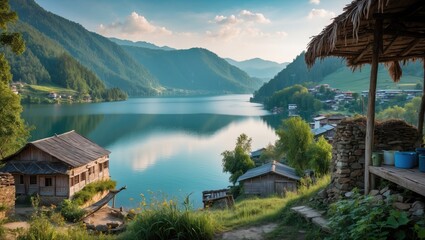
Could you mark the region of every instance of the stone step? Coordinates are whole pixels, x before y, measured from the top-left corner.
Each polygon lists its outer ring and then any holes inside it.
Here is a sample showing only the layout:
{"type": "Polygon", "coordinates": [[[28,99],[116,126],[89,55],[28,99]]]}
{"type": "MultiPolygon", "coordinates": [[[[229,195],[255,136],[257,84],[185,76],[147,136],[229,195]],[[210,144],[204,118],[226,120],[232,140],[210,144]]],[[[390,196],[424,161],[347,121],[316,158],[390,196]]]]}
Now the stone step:
{"type": "Polygon", "coordinates": [[[330,229],[328,225],[328,220],[321,216],[323,215],[319,213],[319,212],[307,206],[299,206],[295,207],[292,207],[291,210],[301,215],[309,221],[313,222],[314,224],[318,226],[323,230],[327,232],[330,232],[330,229]]]}

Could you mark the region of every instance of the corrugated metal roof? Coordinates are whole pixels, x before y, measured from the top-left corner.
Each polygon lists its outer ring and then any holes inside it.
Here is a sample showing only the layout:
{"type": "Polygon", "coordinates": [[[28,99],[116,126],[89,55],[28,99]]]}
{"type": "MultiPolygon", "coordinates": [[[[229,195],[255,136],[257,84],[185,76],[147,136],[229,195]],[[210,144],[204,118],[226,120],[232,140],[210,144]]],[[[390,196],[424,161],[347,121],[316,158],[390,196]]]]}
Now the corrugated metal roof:
{"type": "Polygon", "coordinates": [[[322,127],[314,129],[311,130],[314,135],[315,136],[320,135],[329,131],[335,128],[334,126],[327,124],[322,127]]]}
{"type": "Polygon", "coordinates": [[[244,174],[239,177],[237,181],[244,181],[244,180],[256,177],[272,172],[277,174],[283,176],[296,180],[300,180],[300,177],[296,175],[295,169],[292,168],[286,165],[280,163],[276,161],[272,161],[263,165],[249,170],[244,174]]]}
{"type": "Polygon", "coordinates": [[[5,161],[13,160],[15,156],[29,146],[33,146],[54,157],[70,166],[74,167],[78,167],[89,163],[97,159],[106,155],[110,154],[110,152],[72,130],[72,131],[46,138],[34,141],[29,143],[16,153],[11,156],[6,158],[5,161]]]}
{"type": "Polygon", "coordinates": [[[67,174],[68,166],[63,163],[57,162],[58,163],[46,162],[28,162],[8,161],[1,169],[0,167],[0,171],[11,173],[26,174],[32,175],[53,174],[67,174]]]}
{"type": "Polygon", "coordinates": [[[252,152],[251,153],[251,157],[260,157],[262,153],[265,149],[266,148],[262,148],[257,150],[256,150],[252,152]]]}

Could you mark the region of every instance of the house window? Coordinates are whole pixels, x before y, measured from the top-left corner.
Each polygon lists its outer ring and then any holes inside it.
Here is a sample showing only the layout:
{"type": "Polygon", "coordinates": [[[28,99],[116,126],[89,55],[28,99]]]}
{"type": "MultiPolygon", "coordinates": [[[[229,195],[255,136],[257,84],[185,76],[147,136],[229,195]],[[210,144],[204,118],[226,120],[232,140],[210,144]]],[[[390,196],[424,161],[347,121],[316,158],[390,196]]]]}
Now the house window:
{"type": "Polygon", "coordinates": [[[109,161],[105,161],[103,164],[103,168],[105,169],[108,168],[109,164],[109,161]]]}
{"type": "Polygon", "coordinates": [[[84,173],[81,173],[81,181],[85,181],[86,179],[86,172],[82,172],[84,173]]]}
{"type": "Polygon", "coordinates": [[[78,175],[74,177],[74,185],[79,183],[79,175],[78,175]]]}
{"type": "Polygon", "coordinates": [[[52,186],[52,178],[49,177],[48,179],[46,176],[45,181],[45,185],[46,187],[51,186],[52,186]]]}
{"type": "Polygon", "coordinates": [[[24,184],[24,175],[20,175],[19,180],[19,184],[24,184]]]}
{"type": "Polygon", "coordinates": [[[88,170],[88,172],[89,176],[95,173],[95,169],[94,168],[96,167],[92,166],[94,167],[90,167],[88,170]]]}
{"type": "Polygon", "coordinates": [[[33,185],[37,184],[37,176],[32,175],[31,177],[30,175],[30,184],[33,185]]]}
{"type": "Polygon", "coordinates": [[[103,163],[100,163],[98,164],[99,168],[99,172],[102,172],[103,168],[102,170],[103,163]]]}

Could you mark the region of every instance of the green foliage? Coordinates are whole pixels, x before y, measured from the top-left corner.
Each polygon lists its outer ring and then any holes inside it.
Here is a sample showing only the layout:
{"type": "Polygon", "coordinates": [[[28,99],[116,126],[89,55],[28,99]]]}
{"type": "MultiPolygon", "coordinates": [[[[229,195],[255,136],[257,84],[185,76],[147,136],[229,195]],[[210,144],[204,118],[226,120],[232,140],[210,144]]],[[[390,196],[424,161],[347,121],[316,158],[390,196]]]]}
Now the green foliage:
{"type": "Polygon", "coordinates": [[[85,213],[83,209],[80,208],[78,204],[68,199],[66,199],[61,203],[60,208],[61,215],[68,221],[71,222],[75,222],[79,220],[83,217],[85,213]]]}
{"type": "Polygon", "coordinates": [[[231,174],[229,181],[233,183],[234,186],[238,178],[242,175],[248,170],[254,167],[255,165],[251,158],[250,159],[251,143],[252,139],[245,134],[241,134],[237,139],[235,149],[231,151],[227,150],[221,153],[223,157],[222,162],[223,172],[227,172],[231,174]]]}
{"type": "MultiPolygon", "coordinates": [[[[321,189],[327,186],[330,181],[330,176],[327,175],[317,179],[316,184],[308,186],[302,186],[295,192],[287,192],[284,197],[272,196],[266,198],[250,197],[245,199],[241,198],[237,199],[234,209],[216,210],[211,211],[212,217],[221,224],[225,230],[237,228],[248,225],[258,225],[267,222],[275,221],[282,223],[282,219],[293,216],[294,215],[290,208],[298,204],[305,204],[321,189]]],[[[305,224],[300,228],[304,230],[305,224]]],[[[288,239],[286,238],[276,238],[279,239],[288,239]]],[[[295,222],[291,222],[292,226],[295,222]]]]}
{"type": "MultiPolygon", "coordinates": [[[[20,97],[13,93],[9,86],[12,77],[10,71],[10,67],[5,57],[4,53],[0,53],[0,123],[0,159],[1,159],[13,153],[21,147],[26,141],[29,135],[29,129],[25,124],[20,115],[22,111],[22,107],[20,104],[20,97]]],[[[2,48],[10,47],[14,53],[19,54],[24,50],[24,45],[19,36],[15,33],[8,33],[6,28],[8,23],[17,19],[16,13],[10,11],[8,1],[1,1],[0,6],[0,27],[1,35],[0,40],[2,48]]]]}
{"type": "Polygon", "coordinates": [[[320,101],[314,98],[314,96],[308,92],[308,89],[300,85],[294,85],[289,87],[288,87],[276,92],[269,98],[265,102],[265,104],[268,109],[272,109],[274,107],[281,107],[285,109],[287,108],[288,104],[297,104],[297,109],[302,113],[308,115],[318,111],[323,107],[320,101]]]}
{"type": "Polygon", "coordinates": [[[411,101],[407,103],[402,107],[395,105],[397,106],[390,107],[382,111],[377,114],[376,118],[381,120],[390,119],[401,119],[413,125],[417,125],[418,120],[419,108],[420,110],[421,97],[416,97],[411,100],[411,101]]]}
{"type": "Polygon", "coordinates": [[[310,166],[314,169],[316,174],[320,176],[325,174],[328,173],[330,168],[332,156],[332,145],[328,143],[324,137],[320,136],[317,141],[313,142],[307,151],[307,155],[310,161],[310,166]]]}
{"type": "Polygon", "coordinates": [[[122,89],[131,95],[154,95],[161,89],[158,83],[145,67],[138,63],[124,51],[121,47],[104,37],[86,30],[81,25],[58,16],[41,8],[34,0],[13,0],[11,3],[12,8],[21,16],[21,21],[29,25],[48,38],[55,40],[56,44],[62,47],[67,53],[96,74],[108,86],[122,89]]]}
{"type": "Polygon", "coordinates": [[[115,239],[115,237],[103,235],[104,234],[90,234],[85,228],[83,224],[69,225],[64,228],[57,228],[64,226],[64,222],[63,218],[54,211],[54,207],[50,209],[45,209],[40,212],[36,212],[31,218],[30,224],[30,228],[26,231],[20,232],[17,237],[18,240],[93,240],[97,239],[100,240],[115,239]]]}
{"type": "Polygon", "coordinates": [[[290,166],[295,168],[298,173],[302,174],[305,169],[313,169],[319,176],[327,174],[330,168],[332,147],[322,136],[315,140],[308,123],[301,119],[301,118],[297,116],[285,119],[279,129],[276,130],[276,134],[280,137],[276,142],[275,151],[277,155],[286,155],[287,162],[290,166]]]}
{"type": "Polygon", "coordinates": [[[393,209],[391,201],[378,200],[372,196],[365,196],[357,194],[352,198],[350,199],[341,200],[331,205],[329,210],[330,218],[329,226],[332,230],[332,233],[328,239],[387,239],[389,235],[396,239],[411,239],[415,238],[419,231],[415,231],[416,227],[410,226],[411,222],[408,217],[407,212],[405,212],[393,209]]]}
{"type": "Polygon", "coordinates": [[[78,205],[82,205],[88,201],[95,195],[98,193],[109,190],[115,189],[116,185],[116,181],[109,179],[107,180],[97,181],[90,183],[83,187],[83,189],[74,194],[72,201],[78,205]]]}
{"type": "Polygon", "coordinates": [[[307,153],[309,148],[313,142],[313,135],[308,124],[299,117],[297,116],[284,120],[280,128],[276,132],[279,137],[277,144],[279,150],[285,152],[289,165],[295,168],[299,173],[309,168],[309,159],[307,153]]]}
{"type": "Polygon", "coordinates": [[[208,212],[200,212],[192,211],[188,205],[189,201],[185,201],[183,208],[178,208],[178,201],[169,200],[165,199],[159,200],[155,198],[151,199],[151,203],[147,205],[143,195],[142,196],[141,211],[137,215],[135,219],[128,226],[126,231],[118,239],[185,239],[213,239],[214,233],[218,229],[219,225],[211,216],[208,212]]]}
{"type": "Polygon", "coordinates": [[[324,77],[342,67],[346,64],[338,58],[332,57],[327,58],[322,61],[318,62],[310,69],[308,69],[305,60],[305,52],[303,52],[294,59],[292,63],[288,64],[287,67],[280,72],[272,79],[267,83],[262,86],[259,90],[254,93],[253,101],[258,102],[267,102],[267,98],[273,95],[275,92],[287,87],[297,84],[301,84],[305,82],[318,82],[322,81],[324,77]]]}

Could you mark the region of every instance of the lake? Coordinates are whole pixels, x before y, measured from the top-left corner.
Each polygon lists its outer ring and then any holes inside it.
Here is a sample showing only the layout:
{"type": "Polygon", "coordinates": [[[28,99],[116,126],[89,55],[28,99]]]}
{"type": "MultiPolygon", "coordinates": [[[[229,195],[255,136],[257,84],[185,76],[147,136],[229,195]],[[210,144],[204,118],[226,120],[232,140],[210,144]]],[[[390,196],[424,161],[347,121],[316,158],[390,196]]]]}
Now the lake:
{"type": "Polygon", "coordinates": [[[153,191],[157,196],[182,199],[189,194],[194,207],[202,207],[201,195],[202,191],[225,188],[230,185],[227,174],[222,172],[221,152],[234,149],[237,137],[243,132],[252,138],[253,151],[277,140],[274,127],[281,120],[276,115],[272,115],[259,104],[249,102],[250,95],[224,95],[222,96],[162,98],[132,98],[127,101],[84,104],[58,105],[24,105],[23,119],[35,127],[31,134],[31,140],[39,139],[68,131],[74,130],[110,151],[110,170],[111,178],[117,181],[117,188],[126,185],[127,189],[118,194],[115,206],[136,207],[140,201],[140,193],[147,195],[153,191]]]}

